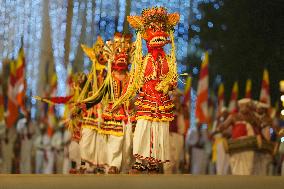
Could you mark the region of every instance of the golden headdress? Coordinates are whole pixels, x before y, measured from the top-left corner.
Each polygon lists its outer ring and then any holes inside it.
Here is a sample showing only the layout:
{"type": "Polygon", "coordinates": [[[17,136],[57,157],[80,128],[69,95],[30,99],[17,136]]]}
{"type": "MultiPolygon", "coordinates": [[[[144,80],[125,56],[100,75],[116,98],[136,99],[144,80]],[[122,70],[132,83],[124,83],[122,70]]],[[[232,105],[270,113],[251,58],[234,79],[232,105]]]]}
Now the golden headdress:
{"type": "Polygon", "coordinates": [[[127,20],[132,27],[137,30],[143,34],[145,31],[150,25],[152,23],[158,22],[163,24],[165,28],[165,31],[170,32],[179,21],[180,17],[181,16],[177,13],[168,13],[166,8],[162,7],[151,7],[153,8],[148,8],[143,10],[141,16],[135,15],[131,16],[127,16],[127,20]]]}
{"type": "Polygon", "coordinates": [[[103,98],[108,98],[108,97],[113,100],[114,99],[112,83],[112,70],[121,68],[122,69],[128,69],[128,64],[130,63],[129,58],[131,58],[131,53],[133,53],[132,42],[131,43],[132,35],[130,34],[123,34],[118,32],[114,34],[113,40],[108,40],[105,44],[103,50],[104,57],[108,60],[107,71],[107,75],[101,87],[92,96],[87,98],[82,101],[84,103],[91,103],[95,104],[100,102],[103,98]],[[117,65],[116,63],[116,59],[121,58],[125,58],[125,65],[119,65],[120,61],[117,65]]]}
{"type": "Polygon", "coordinates": [[[100,60],[100,57],[98,56],[102,55],[104,46],[104,42],[100,35],[99,37],[98,35],[97,40],[94,44],[93,47],[89,47],[83,44],[81,44],[82,49],[88,57],[89,57],[93,64],[95,64],[96,70],[101,70],[105,69],[105,67],[104,63],[101,63],[105,60],[100,60]]]}

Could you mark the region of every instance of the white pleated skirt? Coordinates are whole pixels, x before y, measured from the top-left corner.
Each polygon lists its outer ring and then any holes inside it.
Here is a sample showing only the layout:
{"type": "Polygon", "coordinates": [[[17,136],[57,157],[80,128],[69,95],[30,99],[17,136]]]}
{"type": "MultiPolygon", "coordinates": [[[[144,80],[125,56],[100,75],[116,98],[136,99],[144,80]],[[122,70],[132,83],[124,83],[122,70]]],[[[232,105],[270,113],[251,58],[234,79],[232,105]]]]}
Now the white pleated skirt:
{"type": "Polygon", "coordinates": [[[96,130],[88,128],[84,128],[83,126],[82,131],[82,135],[79,145],[80,143],[80,149],[81,159],[90,163],[92,163],[94,162],[96,158],[95,156],[96,156],[95,152],[96,148],[96,140],[97,134],[96,130]]]}
{"type": "Polygon", "coordinates": [[[169,122],[158,122],[141,119],[140,118],[137,122],[135,129],[133,140],[133,154],[135,158],[140,160],[144,160],[150,163],[161,163],[168,162],[170,158],[169,147],[169,122]]]}

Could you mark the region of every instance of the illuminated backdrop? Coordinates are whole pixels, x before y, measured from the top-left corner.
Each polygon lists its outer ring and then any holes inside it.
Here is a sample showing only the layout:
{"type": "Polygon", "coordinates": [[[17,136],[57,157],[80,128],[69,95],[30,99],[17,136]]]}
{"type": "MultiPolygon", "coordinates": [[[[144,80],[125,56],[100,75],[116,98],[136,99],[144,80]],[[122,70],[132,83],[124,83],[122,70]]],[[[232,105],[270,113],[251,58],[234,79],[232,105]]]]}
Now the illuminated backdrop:
{"type": "MultiPolygon", "coordinates": [[[[134,0],[110,0],[106,1],[102,0],[75,0],[71,1],[72,14],[70,31],[71,35],[69,41],[70,45],[70,49],[66,50],[65,48],[68,19],[67,15],[68,9],[68,0],[50,0],[48,6],[48,15],[51,31],[50,38],[52,46],[52,52],[55,68],[58,78],[58,95],[65,95],[66,87],[67,70],[68,66],[64,64],[64,57],[67,52],[68,60],[68,64],[74,67],[75,71],[87,71],[90,65],[90,61],[83,54],[80,48],[80,43],[84,43],[90,46],[94,43],[99,34],[106,40],[112,38],[115,31],[123,32],[131,32],[135,35],[132,30],[128,31],[128,27],[125,22],[126,14],[140,14],[143,8],[155,6],[163,6],[167,7],[169,12],[177,12],[181,13],[180,22],[175,30],[175,37],[177,49],[178,72],[182,73],[187,69],[188,63],[186,57],[190,54],[196,54],[200,57],[202,52],[196,46],[201,42],[198,35],[191,36],[189,30],[200,31],[200,27],[193,22],[202,18],[202,14],[198,9],[198,4],[202,2],[209,2],[209,0],[134,0]]],[[[38,85],[45,85],[39,81],[40,74],[38,70],[40,61],[41,54],[47,53],[47,49],[41,49],[43,43],[49,39],[42,40],[42,34],[45,30],[47,26],[43,24],[43,12],[44,0],[7,0],[0,2],[0,62],[5,58],[11,58],[15,57],[20,46],[21,37],[24,37],[24,47],[26,55],[28,94],[33,95],[38,95],[38,85]]],[[[35,112],[35,106],[32,111],[35,112]]],[[[33,105],[36,102],[32,101],[33,105]]]]}

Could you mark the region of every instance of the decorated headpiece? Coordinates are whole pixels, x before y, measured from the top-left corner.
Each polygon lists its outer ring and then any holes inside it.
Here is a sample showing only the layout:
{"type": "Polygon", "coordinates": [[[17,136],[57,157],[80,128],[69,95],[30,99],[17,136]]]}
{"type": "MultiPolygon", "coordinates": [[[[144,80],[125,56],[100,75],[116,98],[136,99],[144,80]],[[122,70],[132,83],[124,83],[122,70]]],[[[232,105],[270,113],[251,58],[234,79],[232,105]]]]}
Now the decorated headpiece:
{"type": "Polygon", "coordinates": [[[104,42],[100,35],[99,37],[98,35],[96,43],[94,43],[93,47],[87,47],[86,45],[82,44],[81,45],[82,48],[85,53],[90,59],[93,63],[94,64],[96,64],[96,69],[99,70],[103,69],[106,67],[104,66],[107,62],[107,61],[105,57],[103,55],[104,42]]]}
{"type": "Polygon", "coordinates": [[[170,31],[168,30],[173,30],[174,26],[178,23],[180,17],[178,13],[173,13],[169,14],[167,13],[167,9],[163,7],[151,7],[153,8],[149,8],[143,9],[142,14],[141,16],[136,15],[132,16],[127,16],[127,19],[130,25],[137,30],[141,31],[142,33],[146,29],[151,26],[151,23],[160,23],[164,24],[165,28],[165,30],[170,31]]]}
{"type": "Polygon", "coordinates": [[[133,50],[131,40],[133,35],[129,34],[115,33],[112,42],[111,40],[107,41],[105,46],[104,47],[104,56],[108,59],[111,64],[111,69],[114,70],[126,70],[128,69],[128,65],[130,62],[129,60],[131,56],[130,56],[133,50]]]}
{"type": "Polygon", "coordinates": [[[166,8],[162,7],[151,7],[153,8],[148,8],[143,10],[141,16],[135,15],[131,16],[127,16],[127,19],[129,23],[132,27],[140,32],[141,32],[143,39],[147,38],[146,33],[147,29],[152,27],[162,29],[165,33],[170,33],[170,31],[173,31],[174,27],[179,21],[180,15],[177,13],[173,13],[169,14],[166,8]]]}

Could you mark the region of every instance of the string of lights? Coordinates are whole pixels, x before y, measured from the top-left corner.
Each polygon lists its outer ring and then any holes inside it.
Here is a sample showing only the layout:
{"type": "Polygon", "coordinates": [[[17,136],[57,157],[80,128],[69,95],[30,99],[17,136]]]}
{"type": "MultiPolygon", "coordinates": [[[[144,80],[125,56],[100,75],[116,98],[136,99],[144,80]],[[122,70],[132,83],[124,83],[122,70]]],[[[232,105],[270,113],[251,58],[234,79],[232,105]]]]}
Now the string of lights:
{"type": "MultiPolygon", "coordinates": [[[[26,70],[28,91],[27,94],[32,95],[37,95],[39,72],[38,70],[40,54],[46,52],[41,48],[41,34],[44,27],[42,24],[42,16],[43,1],[37,0],[7,0],[0,2],[0,23],[2,27],[0,29],[0,62],[5,58],[15,58],[20,47],[21,38],[23,37],[27,65],[26,70]]],[[[73,0],[73,12],[71,30],[70,48],[69,57],[70,64],[74,65],[80,43],[79,39],[83,31],[82,26],[85,18],[85,25],[83,42],[90,46],[94,43],[98,35],[101,35],[104,40],[111,39],[115,31],[122,32],[125,20],[126,8],[127,0],[112,0],[108,1],[96,0],[73,0]]],[[[209,0],[181,0],[177,1],[173,0],[166,1],[162,0],[150,1],[152,0],[136,0],[135,3],[131,0],[130,10],[130,14],[134,15],[141,12],[145,8],[153,6],[166,6],[169,12],[180,12],[180,22],[175,30],[176,50],[178,65],[178,72],[183,73],[186,69],[187,62],[186,58],[188,54],[197,53],[201,56],[201,52],[196,47],[200,42],[199,35],[191,36],[190,30],[200,31],[200,27],[194,23],[194,20],[202,19],[202,15],[198,8],[199,3],[204,2],[209,2],[209,0]]],[[[64,53],[65,55],[64,43],[66,32],[67,9],[68,1],[66,0],[59,1],[51,0],[49,3],[49,16],[51,27],[52,50],[55,64],[55,68],[58,78],[58,95],[64,95],[66,92],[66,87],[67,69],[64,65],[64,53]]],[[[84,70],[86,73],[90,66],[90,62],[88,58],[84,56],[83,60],[84,70]]],[[[208,27],[213,27],[213,23],[208,23],[208,27]]],[[[130,32],[134,34],[134,32],[130,27],[130,32]]],[[[219,8],[217,3],[215,9],[219,8]]],[[[32,101],[33,105],[36,102],[32,101]]]]}

